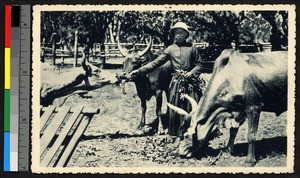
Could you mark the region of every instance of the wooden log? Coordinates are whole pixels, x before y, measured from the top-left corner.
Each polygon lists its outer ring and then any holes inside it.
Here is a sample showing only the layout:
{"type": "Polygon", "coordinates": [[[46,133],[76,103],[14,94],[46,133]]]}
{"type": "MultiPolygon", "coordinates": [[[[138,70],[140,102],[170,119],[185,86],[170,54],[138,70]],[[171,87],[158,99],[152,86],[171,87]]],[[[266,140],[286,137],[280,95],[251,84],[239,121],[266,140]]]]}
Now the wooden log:
{"type": "Polygon", "coordinates": [[[86,129],[89,123],[90,119],[88,116],[83,116],[82,120],[77,128],[67,147],[60,158],[59,157],[59,161],[56,166],[57,167],[61,167],[65,166],[67,162],[71,155],[71,154],[74,150],[74,148],[78,142],[78,141],[86,129]]]}

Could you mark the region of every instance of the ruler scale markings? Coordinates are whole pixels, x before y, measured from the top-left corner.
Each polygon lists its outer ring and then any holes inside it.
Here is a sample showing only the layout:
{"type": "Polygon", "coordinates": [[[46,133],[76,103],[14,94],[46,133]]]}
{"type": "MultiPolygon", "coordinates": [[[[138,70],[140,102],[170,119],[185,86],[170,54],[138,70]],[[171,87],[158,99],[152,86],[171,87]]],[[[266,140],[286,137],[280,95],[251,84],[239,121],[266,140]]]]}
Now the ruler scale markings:
{"type": "Polygon", "coordinates": [[[19,108],[19,163],[18,167],[20,171],[29,171],[29,153],[30,147],[29,149],[30,142],[29,138],[30,138],[30,83],[30,70],[31,72],[30,66],[31,62],[30,58],[31,44],[31,9],[30,5],[21,5],[20,8],[21,15],[20,16],[20,52],[19,59],[20,59],[19,82],[20,90],[19,97],[20,95],[19,108]]]}
{"type": "MultiPolygon", "coordinates": [[[[31,43],[30,42],[29,40],[25,42],[27,43],[26,45],[24,42],[24,46],[22,46],[22,49],[20,55],[21,62],[20,66],[21,70],[20,71],[21,75],[29,75],[30,73],[30,46],[27,45],[31,43]],[[25,48],[27,49],[24,49],[25,48]]],[[[24,36],[27,36],[27,34],[30,38],[30,33],[25,33],[24,36]]],[[[26,82],[29,79],[25,79],[26,82]]],[[[21,44],[23,44],[22,42],[24,41],[21,41],[21,44]]],[[[21,30],[24,30],[22,27],[21,30]]]]}

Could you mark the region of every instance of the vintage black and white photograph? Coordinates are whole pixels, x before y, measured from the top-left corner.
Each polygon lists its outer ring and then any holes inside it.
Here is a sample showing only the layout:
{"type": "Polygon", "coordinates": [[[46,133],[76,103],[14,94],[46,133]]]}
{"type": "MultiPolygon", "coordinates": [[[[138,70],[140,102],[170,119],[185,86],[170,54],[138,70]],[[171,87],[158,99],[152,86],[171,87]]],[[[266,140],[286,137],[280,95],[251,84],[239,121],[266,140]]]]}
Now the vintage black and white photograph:
{"type": "Polygon", "coordinates": [[[289,173],[294,172],[295,70],[295,6],[288,5],[143,5],[35,5],[33,9],[32,51],[33,55],[32,118],[32,171],[36,173],[50,173],[54,172],[67,173],[251,173],[289,173]]]}

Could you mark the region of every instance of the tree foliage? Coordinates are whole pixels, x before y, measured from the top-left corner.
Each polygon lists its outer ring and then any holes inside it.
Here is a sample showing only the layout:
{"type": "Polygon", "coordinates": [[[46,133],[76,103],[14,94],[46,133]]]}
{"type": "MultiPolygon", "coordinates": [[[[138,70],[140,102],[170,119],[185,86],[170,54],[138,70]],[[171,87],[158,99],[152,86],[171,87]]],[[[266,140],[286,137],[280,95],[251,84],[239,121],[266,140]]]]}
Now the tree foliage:
{"type": "Polygon", "coordinates": [[[166,47],[172,43],[172,39],[169,34],[169,31],[172,25],[179,21],[187,23],[190,27],[191,35],[189,40],[193,42],[199,42],[204,41],[208,42],[212,44],[220,44],[229,45],[232,40],[237,38],[237,29],[238,17],[236,13],[229,11],[129,11],[122,14],[119,18],[121,22],[121,30],[122,28],[121,36],[125,39],[132,34],[137,35],[141,40],[142,37],[152,35],[156,37],[158,41],[166,44],[166,47]]]}
{"type": "Polygon", "coordinates": [[[105,37],[108,26],[110,24],[115,12],[113,11],[56,11],[52,12],[46,11],[41,13],[41,19],[42,22],[41,27],[41,39],[45,38],[48,43],[53,32],[54,33],[58,33],[60,38],[66,39],[72,43],[72,40],[74,40],[74,34],[77,29],[79,33],[79,38],[78,40],[81,45],[85,43],[92,44],[97,42],[99,43],[103,43],[106,37],[105,37]]]}
{"type": "Polygon", "coordinates": [[[75,30],[79,30],[79,43],[87,43],[91,44],[96,43],[113,42],[117,40],[124,42],[132,41],[141,42],[145,42],[147,37],[154,36],[154,43],[164,43],[166,47],[172,43],[172,37],[168,34],[172,25],[179,21],[183,21],[189,25],[191,34],[189,38],[190,42],[200,42],[205,41],[212,45],[218,45],[229,46],[233,40],[237,42],[244,43],[266,42],[269,41],[278,48],[282,45],[287,45],[287,31],[288,33],[287,20],[288,14],[284,11],[252,11],[248,12],[242,11],[238,12],[234,11],[169,11],[165,10],[147,11],[142,11],[131,11],[51,11],[53,12],[46,11],[41,13],[41,39],[45,38],[48,43],[53,32],[58,33],[60,38],[64,38],[71,43],[75,30]],[[261,32],[267,33],[261,36],[261,32]]]}

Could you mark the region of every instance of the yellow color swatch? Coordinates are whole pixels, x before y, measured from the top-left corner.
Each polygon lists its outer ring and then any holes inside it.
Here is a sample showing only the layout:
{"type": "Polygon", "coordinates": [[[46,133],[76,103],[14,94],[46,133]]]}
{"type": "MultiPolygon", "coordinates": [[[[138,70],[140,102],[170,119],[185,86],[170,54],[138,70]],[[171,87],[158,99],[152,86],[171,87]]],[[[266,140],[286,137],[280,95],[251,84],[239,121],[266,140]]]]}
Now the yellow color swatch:
{"type": "Polygon", "coordinates": [[[4,89],[10,89],[10,70],[11,72],[10,67],[10,48],[5,48],[5,70],[4,68],[5,72],[5,84],[4,88],[5,87],[4,89]]]}

